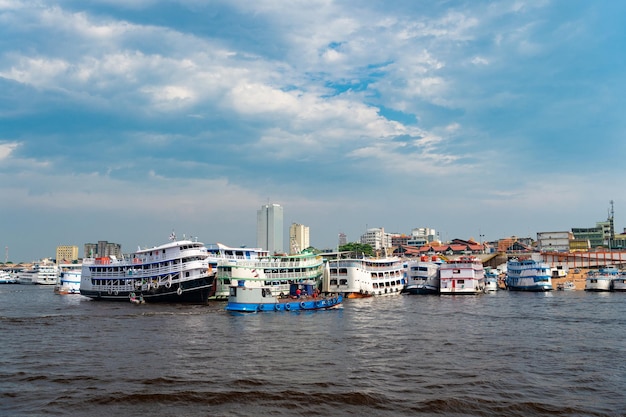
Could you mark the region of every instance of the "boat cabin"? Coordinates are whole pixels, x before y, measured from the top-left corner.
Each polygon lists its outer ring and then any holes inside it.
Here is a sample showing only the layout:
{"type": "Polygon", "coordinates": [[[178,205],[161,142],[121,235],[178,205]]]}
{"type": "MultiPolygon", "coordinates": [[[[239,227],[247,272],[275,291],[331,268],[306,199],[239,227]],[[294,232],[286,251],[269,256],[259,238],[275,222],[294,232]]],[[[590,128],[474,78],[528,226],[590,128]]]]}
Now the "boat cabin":
{"type": "Polygon", "coordinates": [[[315,283],[306,282],[304,283],[291,283],[290,286],[289,293],[290,297],[307,297],[305,296],[313,297],[317,296],[317,289],[315,283]]]}

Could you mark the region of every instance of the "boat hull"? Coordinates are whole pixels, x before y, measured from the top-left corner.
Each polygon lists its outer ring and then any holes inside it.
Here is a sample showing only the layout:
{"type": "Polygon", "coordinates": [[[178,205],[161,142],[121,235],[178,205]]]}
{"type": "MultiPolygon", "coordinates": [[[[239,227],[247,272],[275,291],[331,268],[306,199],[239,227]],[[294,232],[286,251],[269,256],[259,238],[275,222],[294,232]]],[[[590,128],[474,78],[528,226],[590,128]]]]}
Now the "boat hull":
{"type": "Polygon", "coordinates": [[[543,284],[539,285],[533,285],[511,285],[506,287],[510,291],[515,291],[536,292],[543,292],[552,291],[553,287],[550,285],[543,284]]]}
{"type": "Polygon", "coordinates": [[[80,292],[83,295],[98,301],[122,301],[127,302],[135,296],[142,296],[145,301],[151,303],[157,302],[172,303],[180,303],[207,304],[214,291],[213,277],[206,277],[194,280],[190,280],[179,284],[174,284],[169,287],[161,286],[147,290],[121,290],[101,291],[81,289],[80,292]]]}
{"type": "Polygon", "coordinates": [[[343,301],[343,296],[337,295],[339,296],[322,299],[318,299],[302,301],[272,302],[274,303],[242,303],[229,301],[225,309],[226,311],[233,312],[249,313],[258,312],[276,312],[303,311],[326,310],[340,307],[343,301]]]}
{"type": "Polygon", "coordinates": [[[617,278],[612,281],[612,286],[611,290],[617,292],[626,292],[626,278],[617,278]]]}
{"type": "Polygon", "coordinates": [[[416,295],[439,295],[439,288],[435,287],[427,286],[422,284],[420,285],[412,285],[405,287],[402,291],[403,294],[416,295]]]}

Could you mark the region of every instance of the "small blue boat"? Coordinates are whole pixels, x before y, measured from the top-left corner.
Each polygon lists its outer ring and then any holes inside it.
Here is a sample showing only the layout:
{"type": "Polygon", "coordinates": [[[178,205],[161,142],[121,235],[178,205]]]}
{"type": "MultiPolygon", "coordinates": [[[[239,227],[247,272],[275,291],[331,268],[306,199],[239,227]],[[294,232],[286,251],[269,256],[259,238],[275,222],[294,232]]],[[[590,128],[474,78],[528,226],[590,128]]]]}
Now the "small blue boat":
{"type": "Polygon", "coordinates": [[[229,298],[225,310],[231,312],[250,312],[273,311],[298,311],[323,310],[340,307],[344,299],[341,295],[325,296],[318,296],[314,283],[294,283],[290,285],[290,290],[289,295],[284,298],[278,298],[272,294],[271,288],[258,286],[246,286],[246,281],[242,280],[235,286],[231,286],[229,298]]]}

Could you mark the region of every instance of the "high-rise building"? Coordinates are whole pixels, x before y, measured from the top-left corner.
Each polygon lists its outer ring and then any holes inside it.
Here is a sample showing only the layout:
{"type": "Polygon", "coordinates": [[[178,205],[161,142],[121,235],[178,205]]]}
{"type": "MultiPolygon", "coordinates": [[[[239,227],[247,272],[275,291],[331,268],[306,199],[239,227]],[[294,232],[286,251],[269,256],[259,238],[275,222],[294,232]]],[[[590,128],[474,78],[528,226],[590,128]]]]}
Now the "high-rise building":
{"type": "Polygon", "coordinates": [[[78,260],[79,255],[79,251],[78,246],[64,245],[60,245],[62,246],[57,246],[56,251],[56,263],[58,264],[67,263],[71,263],[78,260]]]}
{"type": "Polygon", "coordinates": [[[309,231],[309,227],[301,224],[292,223],[289,230],[290,244],[290,252],[293,254],[298,253],[301,251],[310,247],[309,231]]]}
{"type": "Polygon", "coordinates": [[[86,243],[84,246],[84,257],[105,257],[112,256],[121,257],[122,254],[121,249],[121,245],[116,243],[112,243],[105,241],[98,241],[98,244],[90,243],[86,243]]]}
{"type": "Polygon", "coordinates": [[[277,204],[268,204],[262,206],[260,210],[257,211],[257,246],[266,250],[271,254],[283,252],[283,207],[277,204]]]}
{"type": "Polygon", "coordinates": [[[338,236],[338,246],[342,246],[347,244],[347,236],[345,233],[341,232],[338,236]]]}

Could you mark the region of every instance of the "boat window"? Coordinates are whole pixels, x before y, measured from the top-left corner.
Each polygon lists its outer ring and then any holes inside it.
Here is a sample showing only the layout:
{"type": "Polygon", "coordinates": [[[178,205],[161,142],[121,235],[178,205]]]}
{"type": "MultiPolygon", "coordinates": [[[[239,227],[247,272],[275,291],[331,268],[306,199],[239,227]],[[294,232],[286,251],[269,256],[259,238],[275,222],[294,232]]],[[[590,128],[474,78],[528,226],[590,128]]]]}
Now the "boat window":
{"type": "Polygon", "coordinates": [[[347,285],[347,279],[341,279],[340,281],[340,285],[347,285]]]}
{"type": "Polygon", "coordinates": [[[337,279],[331,279],[330,281],[330,285],[337,285],[337,279]]]}
{"type": "Polygon", "coordinates": [[[457,280],[457,283],[460,284],[464,284],[464,279],[461,279],[457,280]]]}

